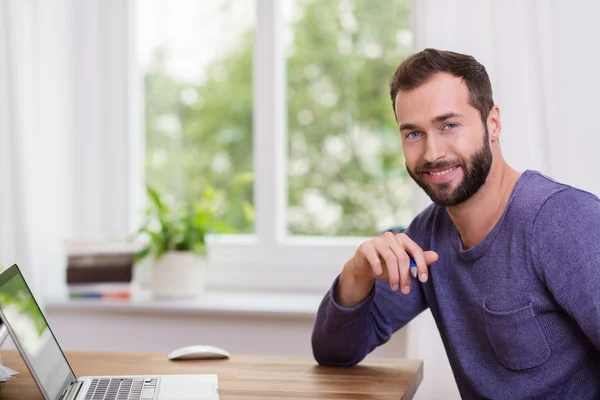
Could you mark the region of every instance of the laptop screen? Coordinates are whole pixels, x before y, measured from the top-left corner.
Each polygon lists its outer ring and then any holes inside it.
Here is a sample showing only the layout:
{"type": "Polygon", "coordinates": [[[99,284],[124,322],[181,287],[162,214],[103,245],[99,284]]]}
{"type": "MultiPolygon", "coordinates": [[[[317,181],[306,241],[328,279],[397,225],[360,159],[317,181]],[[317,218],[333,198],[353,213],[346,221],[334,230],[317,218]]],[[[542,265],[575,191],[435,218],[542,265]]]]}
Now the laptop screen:
{"type": "Polygon", "coordinates": [[[53,400],[58,399],[68,385],[77,380],[58,344],[30,290],[17,266],[14,265],[0,274],[0,310],[4,321],[8,327],[11,335],[46,398],[53,400]]]}

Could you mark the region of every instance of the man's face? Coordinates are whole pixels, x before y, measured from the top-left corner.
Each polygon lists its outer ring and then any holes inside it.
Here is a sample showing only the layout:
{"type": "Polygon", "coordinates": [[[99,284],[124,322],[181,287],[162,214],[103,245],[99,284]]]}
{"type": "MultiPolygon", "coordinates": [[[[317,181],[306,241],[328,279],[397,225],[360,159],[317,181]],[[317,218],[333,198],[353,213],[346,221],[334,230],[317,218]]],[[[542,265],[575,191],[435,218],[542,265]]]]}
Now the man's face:
{"type": "Polygon", "coordinates": [[[479,111],[470,104],[468,88],[460,79],[449,74],[439,73],[426,83],[412,91],[399,93],[396,98],[396,114],[402,137],[403,151],[408,172],[413,179],[428,195],[435,204],[445,207],[455,206],[465,201],[475,194],[485,182],[492,164],[492,155],[487,127],[482,121],[479,111]]]}

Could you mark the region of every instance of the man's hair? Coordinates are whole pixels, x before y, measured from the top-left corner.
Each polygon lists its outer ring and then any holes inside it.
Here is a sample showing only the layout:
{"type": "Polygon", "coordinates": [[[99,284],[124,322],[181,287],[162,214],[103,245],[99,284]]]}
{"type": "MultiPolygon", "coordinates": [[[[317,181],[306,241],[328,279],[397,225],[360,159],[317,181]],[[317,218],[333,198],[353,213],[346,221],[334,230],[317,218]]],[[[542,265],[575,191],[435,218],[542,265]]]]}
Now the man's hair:
{"type": "Polygon", "coordinates": [[[394,114],[396,114],[395,107],[396,95],[401,91],[410,91],[422,85],[436,74],[444,72],[460,78],[466,84],[469,91],[469,103],[480,112],[482,120],[485,124],[488,115],[494,104],[491,84],[485,67],[471,56],[453,52],[428,48],[406,58],[396,70],[390,82],[390,92],[394,114]]]}

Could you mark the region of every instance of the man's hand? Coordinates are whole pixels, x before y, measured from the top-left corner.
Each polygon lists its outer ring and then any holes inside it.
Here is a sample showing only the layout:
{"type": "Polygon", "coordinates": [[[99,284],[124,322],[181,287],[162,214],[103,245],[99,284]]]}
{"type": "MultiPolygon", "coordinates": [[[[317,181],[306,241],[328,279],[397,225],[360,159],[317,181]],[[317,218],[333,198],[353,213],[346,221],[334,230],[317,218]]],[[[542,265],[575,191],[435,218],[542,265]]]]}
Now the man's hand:
{"type": "Polygon", "coordinates": [[[388,281],[392,290],[397,291],[400,285],[404,294],[409,294],[411,282],[409,268],[411,255],[417,265],[417,277],[422,282],[426,282],[428,278],[427,266],[437,261],[439,256],[433,251],[424,251],[411,239],[404,233],[396,235],[388,231],[382,235],[366,242],[362,243],[352,258],[346,263],[340,276],[335,295],[336,302],[343,307],[351,308],[358,304],[367,297],[377,279],[388,281]]]}

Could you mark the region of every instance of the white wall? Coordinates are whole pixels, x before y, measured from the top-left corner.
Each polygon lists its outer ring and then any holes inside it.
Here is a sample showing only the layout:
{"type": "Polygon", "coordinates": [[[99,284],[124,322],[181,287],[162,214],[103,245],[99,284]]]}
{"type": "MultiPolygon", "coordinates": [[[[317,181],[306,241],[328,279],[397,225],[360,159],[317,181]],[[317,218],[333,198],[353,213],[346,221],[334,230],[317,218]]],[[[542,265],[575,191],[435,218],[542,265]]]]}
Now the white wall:
{"type": "MultiPolygon", "coordinates": [[[[220,315],[212,313],[143,313],[96,311],[67,311],[50,308],[47,312],[47,317],[55,334],[64,350],[103,351],[122,351],[167,353],[181,346],[200,344],[219,346],[234,354],[295,355],[312,356],[310,341],[314,317],[304,316],[264,316],[239,313],[220,315]]],[[[400,333],[368,357],[403,357],[405,353],[403,334],[400,333]]]]}

